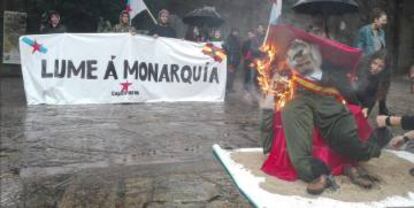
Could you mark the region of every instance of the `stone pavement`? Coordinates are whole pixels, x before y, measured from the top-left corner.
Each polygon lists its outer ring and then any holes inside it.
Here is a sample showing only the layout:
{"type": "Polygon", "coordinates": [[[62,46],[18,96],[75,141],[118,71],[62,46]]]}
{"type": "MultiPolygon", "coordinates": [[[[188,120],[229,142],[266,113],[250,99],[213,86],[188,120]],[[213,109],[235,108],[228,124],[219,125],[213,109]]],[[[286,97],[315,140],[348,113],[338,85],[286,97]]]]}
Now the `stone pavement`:
{"type": "MultiPolygon", "coordinates": [[[[258,113],[257,105],[246,98],[241,90],[229,95],[224,104],[210,103],[163,103],[106,105],[40,106],[26,106],[22,78],[0,78],[0,85],[0,143],[0,207],[97,207],[120,207],[251,207],[239,193],[223,169],[213,157],[211,146],[216,143],[228,148],[255,147],[259,146],[258,113]]],[[[414,95],[409,94],[408,80],[398,78],[393,81],[390,97],[391,111],[397,114],[406,113],[414,114],[414,95]]],[[[236,88],[241,89],[239,82],[236,88]]]]}

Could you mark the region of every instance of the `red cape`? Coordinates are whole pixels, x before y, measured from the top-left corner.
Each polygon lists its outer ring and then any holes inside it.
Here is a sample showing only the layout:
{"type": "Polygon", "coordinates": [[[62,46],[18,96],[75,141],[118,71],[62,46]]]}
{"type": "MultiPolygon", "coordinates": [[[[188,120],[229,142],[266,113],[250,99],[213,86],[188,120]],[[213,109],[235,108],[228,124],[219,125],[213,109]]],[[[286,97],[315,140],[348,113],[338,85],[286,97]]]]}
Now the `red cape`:
{"type": "Polygon", "coordinates": [[[273,25],[269,27],[269,31],[266,42],[266,45],[276,48],[278,54],[285,54],[291,42],[296,39],[300,39],[307,42],[318,45],[320,48],[322,57],[324,62],[329,62],[331,65],[340,67],[345,69],[354,74],[357,66],[359,62],[362,57],[362,52],[360,49],[351,47],[333,40],[325,38],[312,34],[306,32],[291,25],[283,24],[273,25]]]}
{"type": "MultiPolygon", "coordinates": [[[[262,166],[262,171],[269,175],[274,176],[287,181],[293,181],[297,179],[297,173],[292,164],[288,153],[285,135],[281,119],[280,112],[276,112],[274,116],[274,124],[273,129],[274,133],[272,145],[272,150],[262,166]]],[[[312,137],[313,141],[312,150],[312,156],[321,160],[329,167],[334,176],[342,174],[345,166],[348,165],[353,165],[357,162],[349,159],[333,151],[326,143],[317,129],[315,127],[312,137]]],[[[367,120],[365,119],[359,106],[348,105],[348,109],[354,116],[358,129],[358,135],[362,142],[366,142],[371,134],[372,130],[367,120]]]]}

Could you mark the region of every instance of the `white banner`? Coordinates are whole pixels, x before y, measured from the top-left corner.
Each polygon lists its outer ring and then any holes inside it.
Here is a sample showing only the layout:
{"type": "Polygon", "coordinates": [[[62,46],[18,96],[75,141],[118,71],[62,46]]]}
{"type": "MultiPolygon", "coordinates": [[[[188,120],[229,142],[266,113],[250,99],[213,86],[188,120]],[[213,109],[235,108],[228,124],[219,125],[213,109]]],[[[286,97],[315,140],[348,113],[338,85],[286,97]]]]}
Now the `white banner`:
{"type": "Polygon", "coordinates": [[[20,48],[25,91],[28,105],[45,104],[83,104],[106,103],[153,102],[199,101],[220,102],[224,101],[226,77],[226,60],[222,50],[210,44],[195,43],[181,40],[165,38],[155,38],[147,36],[126,34],[75,34],[66,33],[62,34],[21,36],[20,41],[20,48]]]}

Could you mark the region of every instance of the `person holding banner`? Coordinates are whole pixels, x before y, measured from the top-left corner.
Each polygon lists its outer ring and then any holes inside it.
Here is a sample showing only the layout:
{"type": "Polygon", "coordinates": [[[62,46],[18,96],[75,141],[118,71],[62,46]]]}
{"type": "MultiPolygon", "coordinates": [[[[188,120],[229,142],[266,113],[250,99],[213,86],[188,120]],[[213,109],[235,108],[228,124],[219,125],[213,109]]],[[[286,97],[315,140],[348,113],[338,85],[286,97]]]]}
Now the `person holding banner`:
{"type": "Polygon", "coordinates": [[[119,24],[116,24],[113,29],[113,32],[122,33],[128,32],[135,33],[136,31],[136,30],[130,23],[130,16],[128,12],[129,11],[123,10],[120,15],[119,18],[119,24]]]}
{"type": "Polygon", "coordinates": [[[163,37],[176,38],[177,36],[175,29],[172,28],[169,24],[169,16],[170,14],[168,10],[164,9],[162,9],[159,13],[158,19],[159,17],[159,23],[150,31],[150,35],[154,36],[155,37],[163,37]]]}
{"type": "Polygon", "coordinates": [[[65,26],[60,22],[60,15],[57,11],[51,10],[48,15],[48,24],[44,27],[41,29],[41,33],[44,34],[59,33],[63,33],[67,32],[67,30],[65,26]]]}

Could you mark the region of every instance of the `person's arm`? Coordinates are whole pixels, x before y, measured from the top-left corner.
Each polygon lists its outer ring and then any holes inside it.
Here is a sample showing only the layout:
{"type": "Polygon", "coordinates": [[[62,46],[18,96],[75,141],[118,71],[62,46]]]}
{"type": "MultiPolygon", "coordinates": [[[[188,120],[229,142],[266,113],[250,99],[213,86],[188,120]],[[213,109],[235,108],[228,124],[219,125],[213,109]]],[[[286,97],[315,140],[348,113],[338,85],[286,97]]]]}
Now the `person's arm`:
{"type": "Polygon", "coordinates": [[[356,42],[355,45],[355,47],[359,48],[363,50],[365,46],[366,40],[364,29],[364,27],[362,28],[358,31],[356,42]]]}
{"type": "Polygon", "coordinates": [[[395,126],[399,126],[401,123],[401,117],[397,116],[392,116],[378,115],[376,119],[377,125],[378,127],[395,126]]]}
{"type": "Polygon", "coordinates": [[[386,42],[385,39],[386,41],[385,37],[386,39],[385,34],[385,32],[382,28],[381,30],[381,35],[382,43],[385,49],[386,47],[386,42]]]}
{"type": "Polygon", "coordinates": [[[377,99],[375,95],[373,96],[374,95],[369,95],[365,94],[364,96],[360,95],[358,96],[359,98],[360,103],[362,107],[362,108],[367,109],[373,109],[371,108],[375,105],[376,99],[377,99]]]}
{"type": "Polygon", "coordinates": [[[388,94],[391,83],[391,67],[390,69],[387,65],[386,67],[382,73],[377,92],[377,96],[378,100],[385,100],[387,95],[388,94]]]}
{"type": "Polygon", "coordinates": [[[154,37],[158,37],[157,26],[156,24],[149,32],[149,35],[154,37]]]}
{"type": "Polygon", "coordinates": [[[406,115],[401,117],[399,116],[387,116],[379,115],[381,116],[377,116],[377,124],[379,127],[392,126],[401,126],[402,129],[407,130],[414,130],[414,116],[410,116],[406,115]]]}

